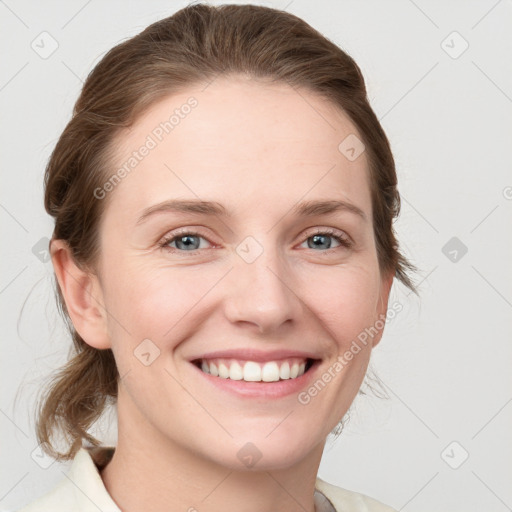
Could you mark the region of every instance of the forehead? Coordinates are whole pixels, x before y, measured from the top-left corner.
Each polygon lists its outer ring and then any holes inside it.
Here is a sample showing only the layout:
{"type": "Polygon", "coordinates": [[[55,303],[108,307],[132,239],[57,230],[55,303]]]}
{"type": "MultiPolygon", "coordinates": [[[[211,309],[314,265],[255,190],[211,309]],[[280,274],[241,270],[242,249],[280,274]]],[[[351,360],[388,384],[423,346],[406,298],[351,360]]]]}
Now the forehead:
{"type": "Polygon", "coordinates": [[[343,141],[361,137],[351,120],[330,102],[305,89],[294,89],[287,84],[258,81],[241,76],[219,77],[209,84],[201,84],[162,99],[145,112],[131,127],[119,136],[115,145],[112,172],[124,167],[125,172],[109,198],[113,204],[129,204],[134,211],[171,198],[197,198],[220,201],[227,206],[254,207],[264,198],[266,211],[270,202],[275,201],[276,206],[327,196],[348,200],[355,203],[369,214],[371,210],[366,153],[351,161],[339,148],[343,141]]]}

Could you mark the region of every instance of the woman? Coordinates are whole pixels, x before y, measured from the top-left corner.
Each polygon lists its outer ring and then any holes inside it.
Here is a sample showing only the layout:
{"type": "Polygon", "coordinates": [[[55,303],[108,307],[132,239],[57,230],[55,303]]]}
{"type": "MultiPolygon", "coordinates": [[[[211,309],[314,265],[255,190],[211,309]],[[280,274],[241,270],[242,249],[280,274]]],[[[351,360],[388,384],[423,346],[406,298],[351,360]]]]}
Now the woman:
{"type": "Polygon", "coordinates": [[[363,381],[372,349],[381,340],[393,277],[415,290],[407,272],[414,268],[400,252],[392,225],[400,206],[394,162],[388,141],[368,102],[362,72],[349,56],[296,16],[275,9],[249,5],[212,6],[197,4],[184,8],[109,51],[86,80],[72,117],[58,142],[45,171],[45,207],[56,223],[50,246],[60,304],[69,323],[76,354],[55,378],[40,404],[37,432],[42,449],[59,460],[74,459],[69,474],[58,486],[22,510],[26,512],[70,510],[135,511],[221,510],[268,511],[387,511],[392,509],[364,495],[339,488],[316,477],[327,437],[345,416],[363,381]],[[110,402],[118,408],[118,444],[105,447],[87,432],[110,402]],[[63,451],[53,439],[62,434],[67,444],[63,451]]]}

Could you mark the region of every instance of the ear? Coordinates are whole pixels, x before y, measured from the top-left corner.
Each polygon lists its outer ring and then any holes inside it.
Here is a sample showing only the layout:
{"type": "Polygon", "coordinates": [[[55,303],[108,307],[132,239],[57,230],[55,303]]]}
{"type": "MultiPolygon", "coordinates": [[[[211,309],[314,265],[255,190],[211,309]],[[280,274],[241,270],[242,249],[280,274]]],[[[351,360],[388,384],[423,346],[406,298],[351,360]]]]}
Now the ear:
{"type": "Polygon", "coordinates": [[[64,298],[67,310],[76,331],[87,344],[98,349],[111,348],[107,327],[107,317],[101,287],[97,276],[92,273],[84,271],[77,266],[68,245],[64,240],[52,239],[50,243],[50,252],[54,269],[61,292],[64,298]]]}
{"type": "Polygon", "coordinates": [[[394,272],[391,271],[386,275],[382,277],[381,282],[381,290],[379,298],[378,306],[376,312],[377,313],[375,323],[377,327],[383,327],[378,329],[378,333],[373,338],[372,343],[373,349],[379,343],[382,337],[386,320],[389,296],[392,285],[393,284],[394,272]]]}

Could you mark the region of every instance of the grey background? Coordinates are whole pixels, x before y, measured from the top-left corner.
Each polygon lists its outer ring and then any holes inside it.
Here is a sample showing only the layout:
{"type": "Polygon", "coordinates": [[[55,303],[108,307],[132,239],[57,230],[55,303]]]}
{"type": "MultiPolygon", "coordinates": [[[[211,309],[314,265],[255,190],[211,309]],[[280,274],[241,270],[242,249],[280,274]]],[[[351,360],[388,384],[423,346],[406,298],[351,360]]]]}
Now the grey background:
{"type": "MultiPolygon", "coordinates": [[[[404,207],[396,228],[404,251],[419,268],[421,300],[396,283],[390,301],[399,301],[404,309],[388,326],[371,364],[388,388],[389,400],[361,396],[354,404],[349,425],[337,442],[328,442],[318,475],[329,482],[373,496],[401,511],[512,511],[512,373],[509,366],[512,359],[512,179],[510,151],[512,139],[512,1],[376,1],[278,0],[258,3],[287,10],[303,18],[355,58],[365,74],[371,102],[390,139],[396,159],[404,207]]],[[[2,446],[0,469],[0,510],[13,510],[41,495],[60,480],[68,466],[38,457],[34,429],[34,397],[47,376],[66,361],[70,344],[54,305],[51,264],[40,250],[52,231],[52,223],[42,207],[42,177],[46,161],[68,119],[85,76],[109,48],[189,3],[178,1],[113,1],[85,0],[37,2],[0,0],[0,33],[3,61],[0,68],[1,146],[2,163],[0,209],[2,236],[2,270],[0,277],[2,336],[0,419],[2,446]],[[49,56],[40,53],[51,49],[54,39],[59,47],[49,56]]],[[[115,427],[104,422],[94,431],[108,442],[115,442],[115,427]]]]}

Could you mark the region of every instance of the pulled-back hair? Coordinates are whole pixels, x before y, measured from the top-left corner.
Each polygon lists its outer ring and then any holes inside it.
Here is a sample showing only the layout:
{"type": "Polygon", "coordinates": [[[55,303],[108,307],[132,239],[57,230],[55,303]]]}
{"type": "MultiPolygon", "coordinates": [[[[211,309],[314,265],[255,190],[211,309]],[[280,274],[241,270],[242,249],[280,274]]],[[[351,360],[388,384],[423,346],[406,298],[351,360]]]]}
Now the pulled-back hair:
{"type": "MultiPolygon", "coordinates": [[[[100,250],[98,228],[107,200],[99,200],[94,192],[112,175],[112,157],[116,135],[134,123],[148,108],[164,97],[187,90],[190,86],[211,81],[217,77],[238,74],[288,85],[310,91],[329,101],[346,114],[356,127],[365,146],[368,161],[375,241],[380,271],[385,274],[391,273],[410,290],[417,292],[407,273],[416,269],[400,252],[392,224],[400,210],[395,164],[388,140],[368,101],[363,75],[352,58],[297,16],[277,9],[252,5],[219,5],[191,4],[172,15],[147,27],[144,31],[111,49],[87,77],[71,118],[59,139],[46,167],[44,208],[55,220],[53,238],[67,241],[77,266],[94,272],[100,250]]],[[[38,402],[36,431],[39,442],[46,453],[60,460],[73,458],[84,440],[95,446],[102,444],[87,431],[101,416],[108,404],[116,402],[119,376],[112,351],[95,349],[85,342],[73,327],[56,278],[55,289],[59,307],[71,334],[74,346],[71,360],[53,376],[38,402]],[[58,452],[52,440],[57,433],[64,434],[68,451],[58,452]]]]}

